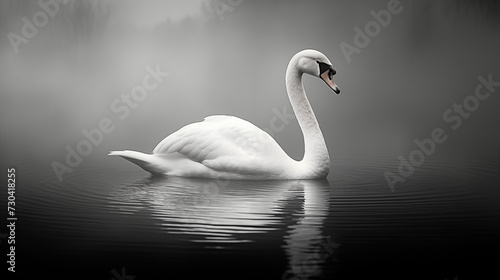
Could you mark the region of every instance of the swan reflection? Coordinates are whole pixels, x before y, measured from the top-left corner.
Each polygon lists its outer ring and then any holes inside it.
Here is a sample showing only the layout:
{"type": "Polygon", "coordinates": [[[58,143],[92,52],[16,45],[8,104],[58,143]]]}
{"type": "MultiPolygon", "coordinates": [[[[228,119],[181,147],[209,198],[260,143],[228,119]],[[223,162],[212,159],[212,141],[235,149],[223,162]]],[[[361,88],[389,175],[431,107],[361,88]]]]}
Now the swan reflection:
{"type": "Polygon", "coordinates": [[[202,242],[208,247],[227,248],[238,243],[250,242],[260,234],[279,230],[284,231],[282,246],[288,259],[288,271],[297,275],[304,274],[307,269],[312,269],[305,262],[315,261],[320,263],[330,256],[318,249],[324,246],[325,240],[329,245],[333,242],[327,233],[323,232],[323,224],[328,215],[330,192],[329,182],[325,180],[263,181],[228,181],[173,177],[152,176],[132,184],[115,186],[111,192],[111,207],[120,213],[129,214],[146,208],[156,220],[160,221],[161,228],[170,233],[179,234],[193,242],[202,242]]]}

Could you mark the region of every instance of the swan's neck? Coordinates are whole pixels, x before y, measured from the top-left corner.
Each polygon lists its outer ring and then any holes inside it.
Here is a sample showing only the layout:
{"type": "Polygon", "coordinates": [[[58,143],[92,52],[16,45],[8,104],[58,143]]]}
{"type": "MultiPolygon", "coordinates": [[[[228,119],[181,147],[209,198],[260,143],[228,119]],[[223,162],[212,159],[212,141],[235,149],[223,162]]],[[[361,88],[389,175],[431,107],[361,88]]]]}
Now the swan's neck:
{"type": "Polygon", "coordinates": [[[292,60],[288,66],[286,74],[286,87],[290,101],[298,122],[303,134],[305,147],[304,156],[301,161],[297,163],[299,169],[295,172],[304,173],[299,175],[307,179],[324,177],[328,174],[330,165],[329,155],[325,141],[317,120],[307,97],[303,86],[302,79],[303,72],[298,69],[296,60],[292,60]]]}

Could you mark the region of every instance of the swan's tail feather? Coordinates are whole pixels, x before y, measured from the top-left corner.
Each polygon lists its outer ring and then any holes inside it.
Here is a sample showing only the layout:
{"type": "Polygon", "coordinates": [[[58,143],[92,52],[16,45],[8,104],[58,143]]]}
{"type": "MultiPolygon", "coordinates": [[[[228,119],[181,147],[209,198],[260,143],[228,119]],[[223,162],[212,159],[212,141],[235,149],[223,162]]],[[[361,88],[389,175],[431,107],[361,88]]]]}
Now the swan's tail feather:
{"type": "Polygon", "coordinates": [[[165,174],[167,170],[163,170],[157,162],[159,160],[155,156],[150,154],[146,154],[139,152],[127,150],[122,151],[112,151],[107,155],[116,155],[121,157],[137,165],[143,169],[151,173],[156,174],[165,174]]]}

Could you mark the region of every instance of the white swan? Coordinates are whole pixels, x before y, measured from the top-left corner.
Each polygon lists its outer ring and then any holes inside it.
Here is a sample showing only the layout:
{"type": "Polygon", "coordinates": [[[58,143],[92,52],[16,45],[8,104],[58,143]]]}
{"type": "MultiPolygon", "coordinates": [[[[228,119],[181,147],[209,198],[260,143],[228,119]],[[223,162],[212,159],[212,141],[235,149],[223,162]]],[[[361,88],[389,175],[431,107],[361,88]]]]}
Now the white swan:
{"type": "Polygon", "coordinates": [[[289,157],[275,140],[267,133],[249,122],[233,116],[210,116],[199,122],[187,125],[167,137],[155,147],[152,154],[146,154],[134,151],[112,151],[108,155],[118,155],[138,165],[145,170],[155,174],[163,174],[173,176],[211,178],[264,180],[269,179],[315,179],[324,178],[329,174],[330,164],[328,150],[318,123],[303,87],[302,77],[304,73],[321,78],[336,94],[341,92],[332,79],[336,72],[326,56],[316,50],[303,50],[292,57],[286,70],[286,85],[288,96],[303,134],[305,146],[303,160],[297,161],[289,157]]]}

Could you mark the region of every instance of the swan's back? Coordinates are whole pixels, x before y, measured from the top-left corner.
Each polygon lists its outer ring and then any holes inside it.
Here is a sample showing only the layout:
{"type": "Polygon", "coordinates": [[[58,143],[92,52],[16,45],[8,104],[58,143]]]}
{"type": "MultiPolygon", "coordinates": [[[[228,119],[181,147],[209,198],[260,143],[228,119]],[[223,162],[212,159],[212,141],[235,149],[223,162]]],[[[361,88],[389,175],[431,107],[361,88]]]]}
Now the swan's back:
{"type": "Polygon", "coordinates": [[[207,117],[203,121],[187,125],[167,137],[154,148],[153,155],[180,155],[192,161],[200,163],[212,169],[245,174],[254,174],[272,173],[268,176],[274,176],[283,171],[283,163],[290,159],[276,141],[267,133],[246,120],[231,116],[218,115],[207,117]]]}

